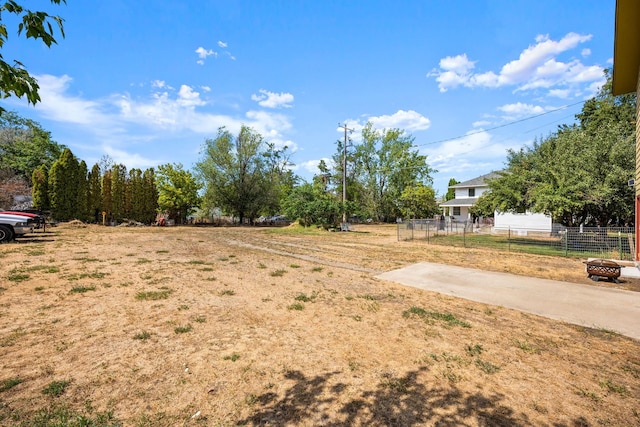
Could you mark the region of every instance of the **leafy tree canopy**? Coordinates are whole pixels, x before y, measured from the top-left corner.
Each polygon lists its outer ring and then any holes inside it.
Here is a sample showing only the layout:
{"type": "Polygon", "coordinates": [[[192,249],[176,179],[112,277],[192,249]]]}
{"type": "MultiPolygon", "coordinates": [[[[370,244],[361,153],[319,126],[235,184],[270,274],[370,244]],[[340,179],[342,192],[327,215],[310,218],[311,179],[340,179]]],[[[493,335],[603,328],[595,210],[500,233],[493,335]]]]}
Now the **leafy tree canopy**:
{"type": "Polygon", "coordinates": [[[65,147],[52,140],[50,132],[46,131],[35,121],[21,117],[17,113],[3,110],[0,114],[0,169],[9,170],[18,175],[30,180],[35,169],[42,165],[48,168],[59,158],[65,147]]]}
{"type": "MultiPolygon", "coordinates": [[[[0,49],[4,46],[10,36],[6,23],[2,21],[2,15],[11,14],[15,15],[19,20],[17,31],[18,36],[23,34],[28,38],[40,40],[48,47],[57,43],[55,28],[59,31],[61,36],[64,37],[63,19],[58,16],[41,11],[33,11],[22,6],[17,0],[7,0],[0,4],[0,49]]],[[[22,63],[17,60],[7,62],[0,51],[0,97],[5,98],[13,95],[19,98],[25,96],[28,102],[34,105],[41,100],[38,91],[39,87],[36,79],[27,71],[22,63]]],[[[53,4],[66,3],[66,0],[49,0],[53,4]]],[[[4,110],[0,106],[0,112],[4,110]]]]}
{"type": "Polygon", "coordinates": [[[224,127],[219,128],[217,136],[213,139],[206,139],[203,149],[203,156],[196,166],[199,176],[205,184],[204,203],[206,208],[220,208],[225,212],[239,217],[241,223],[247,218],[255,218],[261,214],[275,214],[280,208],[280,201],[291,191],[298,179],[287,169],[291,165],[288,160],[287,148],[278,149],[272,144],[265,142],[260,134],[243,124],[238,134],[234,135],[224,127]]]}
{"type": "Polygon", "coordinates": [[[611,92],[611,76],[607,70],[607,81],[596,97],[585,102],[581,113],[577,115],[577,124],[571,126],[561,125],[557,132],[540,141],[535,141],[532,146],[508,152],[507,165],[500,177],[489,182],[490,192],[483,194],[476,209],[486,211],[493,209],[500,211],[522,212],[526,210],[550,214],[554,220],[571,227],[581,223],[605,226],[610,224],[623,225],[633,222],[634,190],[626,184],[635,174],[635,95],[613,96],[611,92]]]}
{"type": "Polygon", "coordinates": [[[198,194],[201,186],[192,173],[183,169],[182,164],[165,164],[159,166],[155,175],[158,192],[158,207],[161,212],[168,212],[170,217],[176,219],[183,221],[188,217],[200,203],[200,198],[198,194]]]}

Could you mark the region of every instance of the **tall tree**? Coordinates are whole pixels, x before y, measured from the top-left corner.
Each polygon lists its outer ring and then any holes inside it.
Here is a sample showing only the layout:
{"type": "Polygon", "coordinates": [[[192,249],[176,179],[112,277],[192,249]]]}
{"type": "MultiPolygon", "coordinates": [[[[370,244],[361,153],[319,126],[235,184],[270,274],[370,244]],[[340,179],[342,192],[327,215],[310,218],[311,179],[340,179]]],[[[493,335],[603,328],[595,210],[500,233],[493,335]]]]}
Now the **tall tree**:
{"type": "Polygon", "coordinates": [[[106,170],[102,176],[102,183],[101,187],[102,191],[102,203],[103,213],[104,211],[106,216],[105,220],[111,222],[113,218],[112,211],[113,202],[112,185],[112,170],[106,170]]]}
{"type": "Polygon", "coordinates": [[[81,220],[86,221],[90,219],[88,207],[89,197],[88,172],[86,162],[83,160],[79,162],[76,177],[77,192],[76,211],[76,217],[81,220]]]}
{"type": "Polygon", "coordinates": [[[46,131],[35,121],[21,117],[17,113],[3,110],[0,114],[0,169],[7,169],[12,171],[16,174],[30,180],[35,169],[44,164],[48,169],[59,158],[65,147],[60,145],[51,139],[50,132],[46,131]]]}
{"type": "Polygon", "coordinates": [[[114,164],[111,169],[111,216],[113,221],[121,221],[126,215],[126,208],[125,204],[126,198],[127,170],[125,165],[121,164],[114,164]]]}
{"type": "Polygon", "coordinates": [[[500,173],[500,177],[489,182],[490,192],[483,194],[479,204],[485,212],[493,207],[499,211],[512,211],[523,212],[527,210],[549,214],[556,221],[571,227],[582,223],[602,225],[622,225],[633,222],[634,190],[626,184],[635,174],[635,94],[615,97],[611,94],[611,77],[607,71],[608,80],[596,97],[585,102],[581,113],[576,116],[578,123],[570,126],[564,125],[559,127],[558,131],[539,142],[517,151],[509,151],[506,169],[500,173]]]}
{"type": "Polygon", "coordinates": [[[362,143],[356,147],[354,159],[356,179],[360,182],[362,190],[361,199],[371,217],[377,220],[387,221],[396,218],[400,213],[398,201],[405,188],[421,184],[431,184],[432,180],[431,175],[434,171],[426,162],[426,156],[419,154],[418,150],[413,149],[414,138],[399,129],[392,129],[376,130],[371,122],[362,129],[362,143]]]}
{"type": "Polygon", "coordinates": [[[455,185],[461,183],[454,178],[451,178],[448,183],[448,189],[446,194],[445,197],[445,201],[447,201],[451,200],[455,198],[455,189],[453,188],[449,188],[455,185]]]}
{"type": "Polygon", "coordinates": [[[225,127],[219,128],[216,138],[206,140],[203,150],[203,158],[195,165],[199,175],[205,184],[204,203],[208,208],[219,207],[226,212],[240,218],[241,224],[247,216],[251,219],[257,217],[264,209],[273,210],[287,179],[286,168],[288,162],[285,150],[278,151],[264,142],[262,136],[249,127],[243,125],[237,136],[232,135],[225,127]],[[275,183],[270,180],[277,179],[275,183]]]}
{"type": "Polygon", "coordinates": [[[102,194],[102,176],[100,167],[96,162],[89,173],[88,182],[88,213],[96,223],[101,222],[101,212],[103,211],[102,194]]]}
{"type": "Polygon", "coordinates": [[[198,192],[201,186],[191,172],[184,170],[182,164],[165,164],[159,166],[157,175],[158,201],[158,207],[160,211],[169,213],[169,217],[181,223],[192,213],[195,207],[199,205],[200,199],[198,192]]]}
{"type": "Polygon", "coordinates": [[[32,180],[32,203],[35,208],[39,210],[49,210],[49,205],[48,172],[46,165],[43,165],[33,171],[32,180]]]}
{"type": "Polygon", "coordinates": [[[79,162],[68,148],[64,150],[59,159],[54,162],[49,173],[49,193],[50,205],[53,217],[59,220],[64,221],[73,219],[77,217],[78,185],[78,174],[79,162]]]}
{"type": "Polygon", "coordinates": [[[159,198],[154,169],[150,168],[144,171],[142,176],[143,184],[143,200],[142,219],[139,221],[149,224],[155,220],[158,208],[158,198],[159,198]]]}
{"type": "Polygon", "coordinates": [[[420,184],[416,184],[418,185],[405,187],[399,199],[400,211],[405,218],[429,218],[440,212],[440,209],[435,198],[435,192],[433,188],[420,184]]]}
{"type": "MultiPolygon", "coordinates": [[[[58,16],[50,15],[42,11],[32,11],[23,7],[15,0],[8,0],[0,5],[0,50],[7,41],[9,32],[6,25],[2,20],[2,15],[7,13],[15,15],[19,21],[17,31],[18,37],[24,32],[27,38],[31,38],[42,41],[48,47],[57,42],[53,25],[57,27],[62,37],[64,37],[63,19],[58,16]]],[[[26,70],[21,62],[14,60],[12,66],[0,53],[0,97],[6,98],[13,95],[19,97],[26,96],[28,102],[35,105],[40,99],[38,92],[39,87],[36,79],[26,70]]],[[[50,0],[52,4],[66,3],[66,0],[50,0]]],[[[0,106],[0,111],[4,110],[0,106]]]]}

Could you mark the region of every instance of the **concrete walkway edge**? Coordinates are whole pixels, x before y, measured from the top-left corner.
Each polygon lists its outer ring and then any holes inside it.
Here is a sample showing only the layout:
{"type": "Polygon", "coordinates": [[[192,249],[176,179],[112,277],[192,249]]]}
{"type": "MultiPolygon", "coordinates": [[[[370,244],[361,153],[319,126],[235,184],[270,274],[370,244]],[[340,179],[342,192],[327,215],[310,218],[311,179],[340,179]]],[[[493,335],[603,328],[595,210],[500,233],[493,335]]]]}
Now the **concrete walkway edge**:
{"type": "Polygon", "coordinates": [[[640,293],[612,288],[593,286],[493,272],[447,265],[424,262],[381,274],[375,277],[409,286],[478,302],[510,308],[569,323],[594,328],[610,330],[632,338],[640,340],[640,293]]]}

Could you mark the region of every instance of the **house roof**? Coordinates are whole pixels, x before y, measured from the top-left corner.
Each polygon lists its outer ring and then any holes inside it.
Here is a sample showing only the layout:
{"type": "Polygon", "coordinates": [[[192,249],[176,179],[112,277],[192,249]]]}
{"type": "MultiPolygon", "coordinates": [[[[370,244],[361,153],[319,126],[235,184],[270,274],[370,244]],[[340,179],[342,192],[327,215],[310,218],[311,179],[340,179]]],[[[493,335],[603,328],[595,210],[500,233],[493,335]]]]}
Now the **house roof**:
{"type": "Polygon", "coordinates": [[[614,48],[613,85],[613,95],[620,95],[636,91],[638,80],[638,71],[640,68],[640,25],[637,24],[640,20],[640,3],[636,0],[616,0],[615,23],[614,48]]]}
{"type": "Polygon", "coordinates": [[[449,188],[461,188],[480,187],[487,186],[485,181],[489,179],[497,178],[500,176],[495,172],[490,172],[490,173],[465,181],[455,185],[449,186],[449,188]]]}
{"type": "Polygon", "coordinates": [[[452,199],[443,203],[442,203],[438,206],[445,207],[467,207],[472,206],[477,202],[478,198],[474,197],[475,198],[460,198],[452,199]]]}

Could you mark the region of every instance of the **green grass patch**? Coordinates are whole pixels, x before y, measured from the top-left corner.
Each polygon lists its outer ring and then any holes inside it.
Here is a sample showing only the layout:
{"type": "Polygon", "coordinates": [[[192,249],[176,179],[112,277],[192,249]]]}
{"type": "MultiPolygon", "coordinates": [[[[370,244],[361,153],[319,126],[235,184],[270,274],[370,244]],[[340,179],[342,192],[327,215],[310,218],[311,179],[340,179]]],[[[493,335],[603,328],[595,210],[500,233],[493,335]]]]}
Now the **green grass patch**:
{"type": "Polygon", "coordinates": [[[235,291],[228,289],[222,291],[218,294],[221,296],[231,296],[235,295],[235,291]]]}
{"type": "Polygon", "coordinates": [[[206,321],[206,317],[201,315],[200,315],[193,318],[193,321],[199,323],[205,323],[206,321]]]}
{"type": "Polygon", "coordinates": [[[296,264],[290,264],[289,266],[290,268],[295,269],[300,268],[300,266],[296,264]]]}
{"type": "Polygon", "coordinates": [[[500,367],[489,362],[478,358],[475,361],[476,366],[482,371],[487,374],[493,374],[499,371],[500,367]]]}
{"type": "Polygon", "coordinates": [[[478,356],[483,352],[483,348],[482,345],[476,344],[474,345],[466,345],[465,349],[468,355],[472,357],[474,356],[478,356]]]}
{"type": "Polygon", "coordinates": [[[457,326],[465,328],[471,328],[471,325],[467,322],[459,319],[450,313],[443,313],[436,311],[431,311],[418,307],[412,306],[411,308],[403,312],[403,317],[408,318],[413,316],[417,316],[426,321],[432,320],[439,321],[444,323],[448,326],[457,326]]]}
{"type": "Polygon", "coordinates": [[[526,339],[523,341],[519,340],[515,339],[517,340],[514,340],[514,345],[518,348],[526,353],[533,354],[537,354],[541,352],[540,348],[535,345],[531,343],[526,339]]]}
{"type": "Polygon", "coordinates": [[[241,355],[235,352],[230,355],[227,355],[223,357],[223,360],[229,360],[233,362],[234,362],[240,359],[241,357],[241,355]]]}
{"type": "Polygon", "coordinates": [[[146,340],[150,338],[152,334],[146,331],[142,331],[137,333],[133,336],[133,339],[140,340],[146,340]]]}
{"type": "Polygon", "coordinates": [[[151,263],[152,261],[146,258],[140,258],[135,262],[138,264],[142,264],[151,263]]]}
{"type": "Polygon", "coordinates": [[[156,253],[159,254],[164,254],[169,253],[169,250],[157,250],[156,253]]]}
{"type": "Polygon", "coordinates": [[[81,412],[71,409],[67,406],[54,403],[49,406],[40,409],[29,415],[19,416],[21,421],[19,425],[25,427],[103,427],[119,427],[124,425],[116,419],[112,411],[93,413],[93,409],[89,407],[86,412],[81,412]]]}
{"type": "Polygon", "coordinates": [[[291,310],[299,311],[304,310],[305,307],[304,304],[300,303],[295,303],[288,306],[288,309],[291,310]]]}
{"type": "Polygon", "coordinates": [[[614,393],[622,395],[626,395],[628,393],[628,389],[626,386],[613,383],[611,380],[607,380],[600,382],[600,384],[601,388],[608,392],[614,393]]]}
{"type": "Polygon", "coordinates": [[[313,272],[321,272],[323,269],[323,267],[314,267],[310,270],[313,272]]]}
{"type": "Polygon", "coordinates": [[[0,382],[0,392],[3,392],[9,390],[25,381],[19,377],[15,377],[13,378],[6,379],[0,382]]]}
{"type": "Polygon", "coordinates": [[[71,383],[70,381],[66,380],[59,381],[53,381],[46,386],[42,391],[43,394],[48,395],[55,397],[61,396],[66,390],[71,383]]]}
{"type": "Polygon", "coordinates": [[[163,289],[158,291],[141,291],[137,293],[135,298],[138,300],[158,300],[167,299],[173,291],[170,289],[163,289]]]}
{"type": "Polygon", "coordinates": [[[14,273],[8,275],[7,278],[10,281],[18,283],[24,281],[29,280],[30,276],[29,274],[23,273],[14,273]]]}
{"type": "Polygon", "coordinates": [[[283,277],[287,270],[279,269],[270,273],[271,276],[274,277],[283,277]]]}
{"type": "Polygon", "coordinates": [[[317,296],[318,295],[314,292],[309,296],[307,296],[307,295],[303,293],[296,296],[295,299],[296,301],[307,302],[311,302],[315,300],[317,296]]]}
{"type": "Polygon", "coordinates": [[[8,334],[0,338],[0,347],[9,347],[15,344],[19,339],[27,334],[26,330],[18,328],[12,331],[8,334]]]}
{"type": "Polygon", "coordinates": [[[177,334],[189,333],[188,332],[192,331],[193,328],[191,324],[187,324],[187,325],[175,327],[173,331],[177,334]]]}
{"type": "Polygon", "coordinates": [[[91,291],[95,291],[96,287],[92,285],[93,286],[77,286],[72,288],[69,292],[72,293],[85,293],[91,291]]]}
{"type": "Polygon", "coordinates": [[[206,264],[205,261],[199,260],[191,260],[186,263],[188,264],[197,265],[201,265],[206,264]]]}

